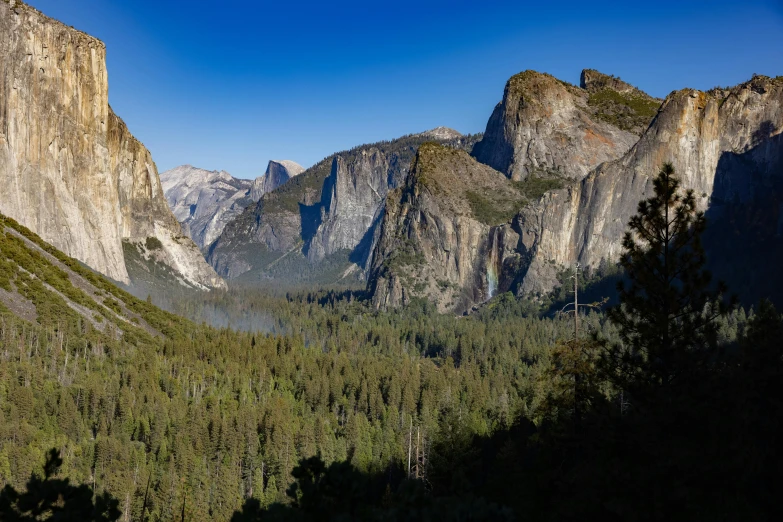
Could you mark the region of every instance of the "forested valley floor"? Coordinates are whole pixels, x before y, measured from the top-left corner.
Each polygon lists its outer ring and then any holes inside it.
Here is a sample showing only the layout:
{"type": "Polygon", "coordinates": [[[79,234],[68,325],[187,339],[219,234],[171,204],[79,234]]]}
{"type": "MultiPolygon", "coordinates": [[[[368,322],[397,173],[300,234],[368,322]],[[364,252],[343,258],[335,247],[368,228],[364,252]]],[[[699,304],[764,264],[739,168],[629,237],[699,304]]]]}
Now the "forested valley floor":
{"type": "MultiPolygon", "coordinates": [[[[660,288],[665,302],[684,302],[670,338],[657,336],[662,311],[652,306],[651,275],[642,269],[655,245],[635,252],[629,242],[623,264],[632,282],[620,296],[624,306],[579,315],[581,337],[574,339],[574,317],[542,312],[548,307],[503,294],[467,317],[440,315],[425,301],[391,312],[374,311],[360,293],[317,292],[283,297],[236,289],[171,304],[191,321],[134,298],[60,254],[59,259],[102,290],[104,306],[94,308],[122,329],[102,328],[59,300],[59,294],[92,307],[76,285],[46,257],[31,252],[19,235],[34,236],[6,219],[1,237],[0,289],[20,292],[35,305],[35,319],[25,319],[0,304],[0,486],[0,513],[23,512],[20,491],[43,491],[55,481],[81,499],[95,495],[95,520],[368,520],[567,520],[595,516],[615,520],[773,520],[778,512],[776,479],[781,474],[781,316],[766,302],[752,310],[716,304],[724,294],[707,292],[698,245],[682,240],[683,256],[662,260],[684,270],[683,284],[660,288]],[[227,325],[218,329],[199,320],[227,325]]],[[[700,232],[698,217],[682,228],[700,232]]]]}

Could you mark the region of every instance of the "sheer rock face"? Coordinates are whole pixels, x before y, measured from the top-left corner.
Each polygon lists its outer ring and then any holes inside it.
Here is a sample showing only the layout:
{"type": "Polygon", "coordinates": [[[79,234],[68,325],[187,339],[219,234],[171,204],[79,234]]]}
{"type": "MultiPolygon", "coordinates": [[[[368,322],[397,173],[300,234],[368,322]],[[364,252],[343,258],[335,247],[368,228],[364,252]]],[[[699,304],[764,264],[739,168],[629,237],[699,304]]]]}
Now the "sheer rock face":
{"type": "Polygon", "coordinates": [[[359,152],[353,161],[338,155],[333,159],[331,172],[324,184],[322,195],[320,224],[308,248],[308,259],[316,262],[342,249],[352,250],[356,248],[377,220],[389,190],[399,185],[407,170],[393,169],[391,165],[392,159],[374,147],[359,152]]]}
{"type": "Polygon", "coordinates": [[[161,174],[161,179],[167,200],[175,216],[182,226],[186,234],[204,251],[221,235],[227,224],[240,215],[245,208],[259,200],[262,195],[275,189],[303,171],[302,167],[295,162],[287,160],[277,161],[269,161],[265,174],[253,180],[248,180],[235,178],[225,171],[208,171],[187,165],[172,169],[161,174]]]}
{"type": "Polygon", "coordinates": [[[118,281],[130,283],[123,253],[122,241],[144,241],[148,237],[157,237],[164,246],[166,261],[191,285],[202,288],[226,285],[204,261],[195,245],[185,237],[165,201],[155,165],[147,149],[133,137],[108,105],[108,86],[104,44],[98,40],[49,18],[23,3],[15,2],[14,8],[4,1],[0,5],[0,118],[0,211],[23,224],[66,253],[118,281]]]}
{"type": "Polygon", "coordinates": [[[588,104],[589,95],[587,91],[561,81],[549,75],[531,71],[526,71],[511,78],[507,83],[502,101],[496,107],[487,125],[484,137],[475,147],[474,155],[479,161],[492,167],[514,180],[522,180],[532,176],[557,176],[579,180],[601,163],[620,157],[637,141],[637,136],[599,119],[588,104]]]}
{"type": "Polygon", "coordinates": [[[254,201],[258,201],[263,195],[274,190],[288,181],[292,178],[302,173],[305,169],[300,165],[293,161],[287,160],[271,160],[264,175],[256,178],[251,187],[250,198],[254,201]]]}
{"type": "Polygon", "coordinates": [[[235,178],[225,171],[209,171],[186,165],[161,173],[160,177],[166,198],[173,213],[182,226],[184,232],[204,251],[221,234],[227,223],[234,219],[253,201],[249,196],[253,181],[235,178]]]}
{"type": "MultiPolygon", "coordinates": [[[[402,185],[409,174],[412,153],[417,149],[410,147],[402,153],[393,148],[387,150],[374,146],[359,149],[355,154],[335,156],[329,176],[324,183],[320,205],[320,219],[314,236],[308,245],[307,253],[310,260],[316,262],[341,250],[354,251],[353,258],[367,271],[371,259],[371,255],[378,238],[380,221],[383,215],[385,201],[389,192],[402,185]]],[[[445,127],[438,127],[429,131],[414,135],[413,139],[427,140],[455,147],[463,147],[467,138],[455,130],[445,127]]]]}
{"type": "MultiPolygon", "coordinates": [[[[505,188],[469,162],[422,148],[415,167],[401,188],[389,193],[377,245],[374,250],[368,287],[378,308],[401,306],[414,297],[428,297],[442,311],[463,311],[499,292],[513,290],[522,295],[551,291],[558,283],[558,272],[578,261],[587,271],[618,259],[629,218],[636,213],[639,201],[652,196],[652,180],[664,162],[672,162],[684,189],[693,189],[700,209],[707,211],[707,219],[745,232],[725,233],[768,234],[746,242],[754,248],[774,240],[783,252],[783,247],[783,162],[783,78],[757,77],[732,89],[703,92],[687,89],[671,93],[659,108],[654,98],[646,107],[656,106],[656,115],[636,144],[620,157],[594,166],[584,178],[572,181],[566,188],[547,191],[540,197],[524,201],[515,217],[488,223],[478,218],[476,193],[486,198],[484,208],[497,208],[514,196],[497,197],[505,188]],[[432,190],[433,181],[451,190],[432,190]],[[473,215],[464,209],[472,205],[473,215]]],[[[609,77],[586,74],[585,86],[602,92],[615,88],[642,98],[634,89],[609,77]]],[[[566,107],[573,99],[566,96],[572,89],[535,74],[528,81],[546,83],[549,87],[541,92],[550,100],[562,100],[566,107]],[[561,95],[550,97],[551,88],[561,95]]],[[[549,140],[552,123],[543,120],[535,127],[543,131],[543,138],[534,135],[530,142],[547,143],[547,158],[574,153],[549,140]]],[[[494,113],[492,119],[503,118],[496,128],[519,129],[519,112],[503,109],[494,113]]],[[[501,153],[509,143],[485,138],[477,158],[500,157],[486,148],[492,143],[501,153]]],[[[586,170],[591,163],[575,163],[572,172],[586,170]]],[[[550,110],[549,118],[559,122],[558,110],[550,110]]],[[[524,103],[543,106],[531,96],[524,103]]],[[[504,104],[512,97],[507,86],[504,104]]],[[[720,241],[719,231],[711,239],[720,241]]],[[[494,132],[491,120],[487,133],[494,132]]]]}
{"type": "Polygon", "coordinates": [[[495,216],[491,213],[498,209],[512,209],[524,199],[512,183],[500,173],[477,162],[465,152],[427,143],[419,148],[414,167],[402,187],[393,191],[386,201],[384,218],[372,259],[370,286],[374,305],[379,308],[395,307],[406,304],[414,297],[426,298],[435,303],[440,312],[462,311],[510,287],[511,281],[503,278],[503,264],[514,263],[519,236],[510,223],[514,211],[495,216]],[[471,198],[486,198],[485,206],[479,208],[471,198]]]}
{"type": "Polygon", "coordinates": [[[367,270],[377,236],[387,194],[406,180],[417,146],[428,141],[437,141],[457,147],[471,147],[473,138],[442,127],[423,133],[405,136],[392,141],[362,146],[335,154],[318,163],[276,190],[265,195],[228,226],[210,251],[208,259],[221,275],[232,278],[259,267],[259,260],[266,256],[264,263],[274,263],[283,256],[305,256],[314,269],[326,258],[340,252],[349,252],[350,263],[367,270]]]}
{"type": "Polygon", "coordinates": [[[756,78],[729,90],[704,92],[688,89],[677,91],[667,97],[657,117],[636,145],[620,159],[603,164],[573,188],[548,193],[535,207],[526,209],[519,218],[524,246],[521,250],[531,261],[520,288],[522,293],[547,291],[553,287],[556,268],[579,262],[586,267],[598,267],[603,260],[616,260],[621,250],[621,240],[631,216],[636,213],[638,202],[652,194],[652,179],[664,162],[672,162],[684,189],[694,189],[700,209],[717,209],[725,200],[739,203],[751,201],[754,196],[783,181],[780,134],[783,129],[783,79],[756,78]],[[740,157],[745,165],[737,165],[740,157]]]}

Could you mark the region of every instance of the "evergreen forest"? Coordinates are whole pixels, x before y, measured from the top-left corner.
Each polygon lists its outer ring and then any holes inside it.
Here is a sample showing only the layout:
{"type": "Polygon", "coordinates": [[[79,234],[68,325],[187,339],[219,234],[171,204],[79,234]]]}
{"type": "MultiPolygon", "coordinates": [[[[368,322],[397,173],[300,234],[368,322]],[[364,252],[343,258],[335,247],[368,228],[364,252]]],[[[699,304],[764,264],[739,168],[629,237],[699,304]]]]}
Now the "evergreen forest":
{"type": "Polygon", "coordinates": [[[655,178],[655,196],[640,203],[625,238],[620,263],[607,277],[578,277],[578,293],[591,297],[573,314],[573,270],[563,274],[563,286],[546,299],[533,301],[504,293],[467,316],[440,315],[425,300],[396,311],[376,311],[360,291],[318,291],[286,296],[239,288],[176,300],[167,312],[131,295],[51,247],[10,219],[0,221],[0,295],[20,294],[35,310],[0,306],[0,520],[246,521],[275,520],[393,521],[564,520],[779,520],[783,464],[782,317],[768,301],[740,307],[727,287],[709,276],[700,237],[710,226],[667,164],[655,178]]]}

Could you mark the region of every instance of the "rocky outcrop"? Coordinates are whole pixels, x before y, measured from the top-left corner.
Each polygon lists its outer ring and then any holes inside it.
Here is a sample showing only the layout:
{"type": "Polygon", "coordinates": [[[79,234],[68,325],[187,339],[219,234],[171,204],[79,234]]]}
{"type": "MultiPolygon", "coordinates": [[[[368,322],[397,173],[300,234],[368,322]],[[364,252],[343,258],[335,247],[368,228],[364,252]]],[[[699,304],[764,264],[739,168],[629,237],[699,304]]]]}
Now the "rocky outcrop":
{"type": "Polygon", "coordinates": [[[292,161],[286,160],[278,161],[274,160],[269,162],[266,173],[252,181],[233,177],[225,171],[208,171],[187,165],[172,169],[161,174],[161,180],[168,203],[184,230],[202,250],[207,250],[210,246],[222,233],[226,225],[240,215],[245,208],[259,200],[262,195],[274,190],[304,170],[301,166],[292,161]]]}
{"type": "MultiPolygon", "coordinates": [[[[436,141],[460,148],[471,148],[475,137],[462,135],[450,129],[440,128],[423,133],[406,136],[395,140],[362,146],[330,156],[262,198],[228,226],[210,251],[208,259],[221,275],[232,278],[254,270],[262,272],[273,265],[279,269],[283,255],[288,263],[293,259],[307,259],[308,263],[291,265],[296,272],[290,277],[299,277],[302,270],[317,271],[332,257],[342,255],[338,272],[364,273],[359,268],[366,269],[375,241],[387,193],[401,184],[407,175],[417,149],[423,142],[436,141]]],[[[289,276],[277,274],[278,280],[289,276]]]]}
{"type": "Polygon", "coordinates": [[[506,85],[502,101],[496,107],[487,125],[484,137],[474,148],[474,156],[481,162],[505,174],[513,180],[522,180],[532,177],[559,177],[580,180],[599,164],[622,156],[638,140],[637,136],[597,117],[596,112],[588,103],[590,95],[587,91],[561,81],[549,75],[531,71],[526,71],[511,78],[506,85]]]}
{"type": "Polygon", "coordinates": [[[580,80],[580,88],[585,90],[589,93],[596,93],[609,89],[621,94],[631,94],[650,99],[654,99],[639,89],[623,81],[618,77],[605,74],[593,69],[585,69],[581,71],[580,80]]]}
{"type": "Polygon", "coordinates": [[[305,169],[300,165],[293,161],[287,160],[271,160],[268,164],[265,174],[255,179],[251,187],[250,198],[254,201],[258,201],[263,195],[276,189],[294,177],[302,173],[305,169]]]}
{"type": "Polygon", "coordinates": [[[249,196],[253,181],[235,178],[225,171],[208,171],[185,165],[161,173],[160,177],[165,196],[172,211],[182,226],[184,232],[204,251],[222,232],[226,224],[238,216],[253,201],[249,196]]]}
{"type": "MultiPolygon", "coordinates": [[[[518,214],[492,219],[486,209],[502,209],[497,199],[498,187],[489,187],[474,179],[476,166],[422,148],[415,170],[400,190],[389,193],[380,238],[374,251],[368,288],[377,307],[400,306],[416,296],[434,301],[440,310],[461,311],[499,291],[513,290],[522,295],[546,293],[559,284],[558,273],[578,261],[588,272],[617,260],[629,218],[636,213],[639,201],[652,195],[651,180],[664,162],[672,162],[684,188],[693,190],[712,227],[704,239],[716,273],[730,280],[749,263],[763,264],[764,253],[783,251],[783,77],[772,79],[760,76],[734,88],[707,92],[685,89],[668,96],[636,144],[621,157],[595,166],[585,177],[558,188],[531,177],[511,185],[526,197],[518,214]],[[760,258],[752,261],[724,244],[728,240],[760,258]],[[437,184],[454,190],[430,190],[432,179],[443,180],[437,184]],[[428,166],[422,166],[424,157],[430,157],[428,166]],[[730,258],[727,268],[720,262],[730,258]]],[[[526,90],[520,111],[508,109],[515,103],[513,81],[507,87],[502,110],[494,112],[487,132],[503,137],[516,134],[496,129],[520,129],[530,107],[548,107],[538,114],[550,116],[535,126],[543,135],[532,134],[528,143],[547,147],[543,158],[569,157],[584,164],[572,164],[572,173],[589,168],[591,161],[551,141],[553,122],[562,121],[562,108],[573,102],[573,88],[536,73],[520,79],[540,90],[526,90]],[[535,101],[531,92],[547,95],[543,102],[535,101]]],[[[582,87],[593,92],[613,92],[641,97],[643,93],[615,78],[585,70],[582,87]]],[[[758,291],[760,284],[769,287],[769,277],[751,274],[736,285],[737,291],[756,300],[770,294],[758,291]]],[[[484,138],[478,158],[498,158],[513,148],[509,141],[484,138]]],[[[510,153],[512,179],[516,155],[510,153]]]]}
{"type": "Polygon", "coordinates": [[[374,252],[370,276],[370,287],[375,307],[382,308],[401,306],[417,297],[432,300],[441,312],[463,310],[509,288],[512,281],[503,279],[504,265],[518,263],[516,252],[519,236],[511,223],[513,217],[526,200],[515,184],[496,171],[477,162],[465,152],[431,144],[425,144],[420,147],[412,170],[402,187],[392,192],[386,201],[384,218],[378,242],[374,252]]]}
{"type": "Polygon", "coordinates": [[[108,85],[104,44],[98,40],[49,18],[21,2],[4,2],[0,3],[0,126],[0,212],[12,217],[61,250],[118,281],[130,283],[123,251],[123,241],[140,242],[152,236],[162,243],[167,263],[180,274],[184,283],[200,288],[219,287],[225,284],[205,262],[193,242],[181,233],[181,228],[166,204],[156,168],[148,150],[130,134],[124,123],[112,111],[108,104],[108,85]]]}
{"type": "Polygon", "coordinates": [[[342,249],[353,250],[361,242],[377,220],[387,194],[390,189],[399,185],[408,169],[393,169],[390,163],[394,160],[374,146],[358,152],[353,160],[339,155],[333,159],[331,172],[324,184],[320,208],[320,222],[314,236],[309,243],[307,251],[310,260],[316,262],[342,249]]]}
{"type": "Polygon", "coordinates": [[[589,93],[587,101],[595,117],[624,130],[640,135],[645,131],[655,115],[663,100],[650,96],[639,89],[623,81],[618,77],[607,75],[591,69],[586,69],[581,72],[580,87],[589,93]]]}
{"type": "Polygon", "coordinates": [[[432,139],[436,141],[442,141],[457,140],[463,137],[462,134],[455,130],[444,126],[440,126],[433,129],[414,135],[432,139]]]}
{"type": "MultiPolygon", "coordinates": [[[[699,206],[714,215],[728,202],[735,204],[747,203],[783,182],[783,163],[781,159],[780,134],[783,129],[783,78],[757,77],[732,89],[706,92],[689,89],[677,91],[668,96],[655,120],[635,146],[623,158],[601,165],[578,185],[546,195],[536,207],[527,209],[520,217],[523,242],[522,253],[531,260],[519,289],[523,293],[547,291],[552,287],[555,269],[578,261],[588,269],[598,267],[603,260],[616,260],[621,248],[621,240],[630,218],[636,211],[638,202],[652,194],[651,181],[663,162],[672,162],[684,188],[694,190],[699,206]]],[[[780,210],[772,207],[769,214],[772,219],[780,210]]]]}

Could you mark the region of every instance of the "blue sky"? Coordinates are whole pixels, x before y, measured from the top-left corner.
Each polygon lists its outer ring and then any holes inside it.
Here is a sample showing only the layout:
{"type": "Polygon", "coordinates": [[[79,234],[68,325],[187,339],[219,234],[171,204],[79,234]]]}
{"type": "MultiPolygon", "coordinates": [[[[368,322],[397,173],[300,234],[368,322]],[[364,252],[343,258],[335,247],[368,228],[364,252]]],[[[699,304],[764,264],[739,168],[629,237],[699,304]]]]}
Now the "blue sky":
{"type": "Polygon", "coordinates": [[[43,12],[106,42],[111,105],[150,150],[161,171],[186,163],[209,169],[223,169],[241,178],[263,174],[268,159],[292,159],[307,167],[337,150],[445,125],[466,133],[483,131],[493,107],[501,98],[505,81],[520,70],[535,69],[578,84],[580,69],[588,67],[616,75],[658,97],[685,86],[704,89],[743,82],[754,73],[783,76],[783,0],[640,2],[561,1],[557,2],[441,1],[329,2],[222,0],[25,0],[43,12]]]}

